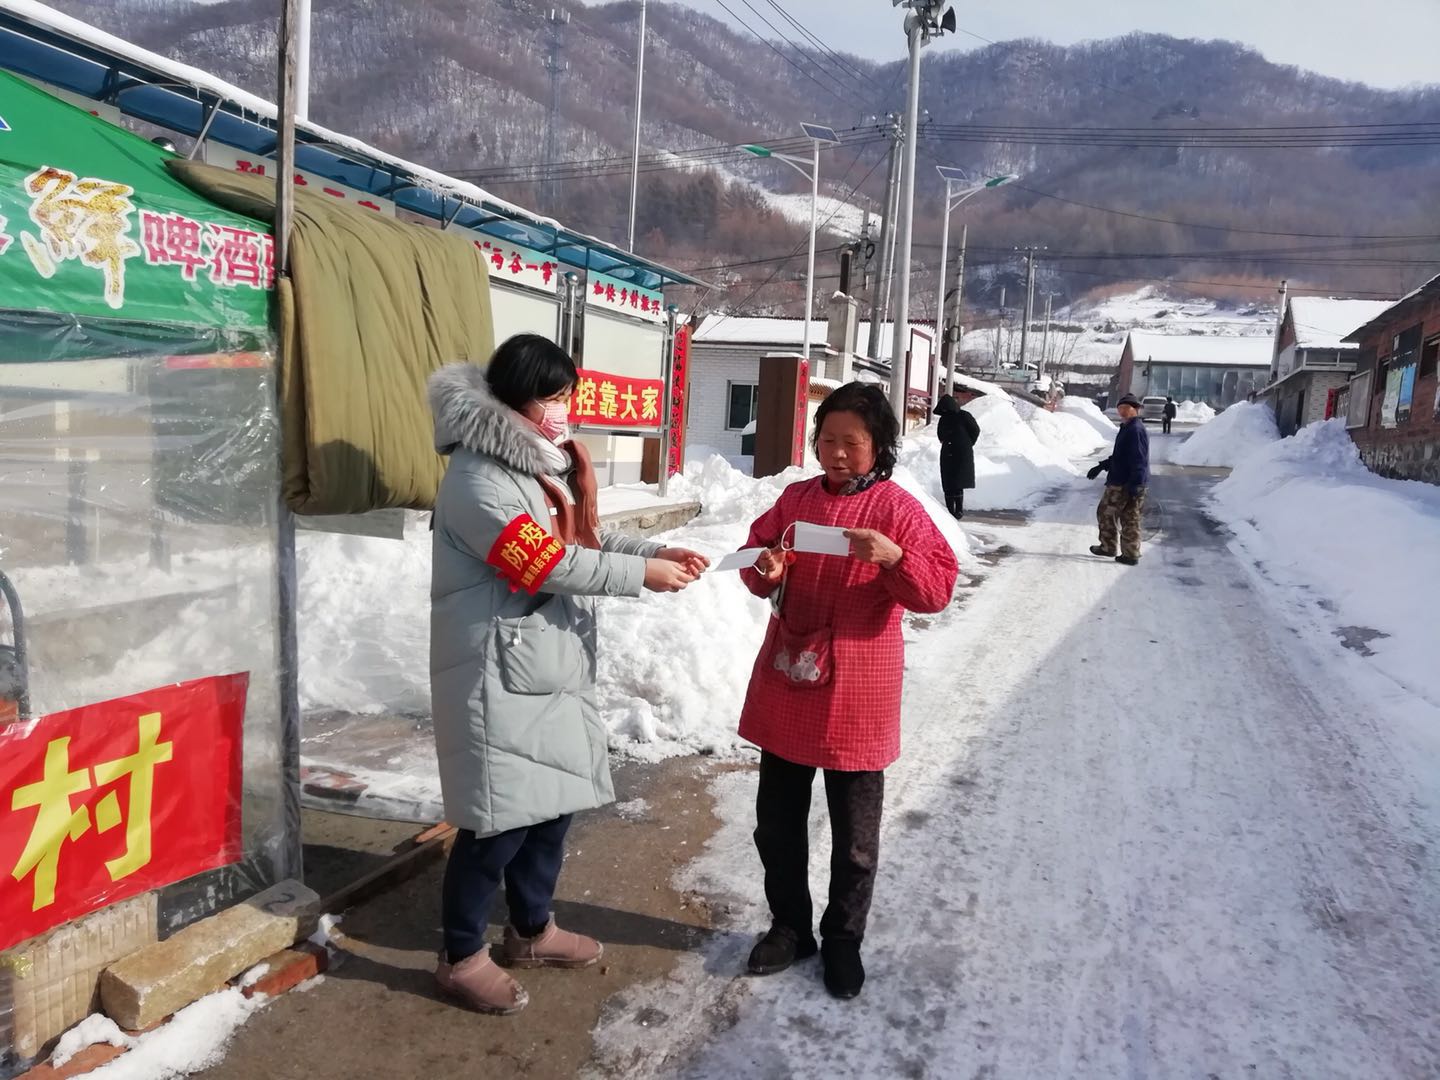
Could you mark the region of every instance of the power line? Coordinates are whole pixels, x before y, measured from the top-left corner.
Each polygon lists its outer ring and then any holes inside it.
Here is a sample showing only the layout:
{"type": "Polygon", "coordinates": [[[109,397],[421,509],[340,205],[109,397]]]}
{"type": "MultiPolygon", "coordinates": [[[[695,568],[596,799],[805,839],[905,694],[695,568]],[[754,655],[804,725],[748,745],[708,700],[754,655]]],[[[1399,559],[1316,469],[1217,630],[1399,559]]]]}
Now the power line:
{"type": "MultiPolygon", "coordinates": [[[[822,67],[815,59],[806,56],[805,51],[791,38],[780,30],[749,0],[741,0],[778,38],[788,44],[796,51],[797,55],[809,60],[816,70],[828,77],[844,93],[855,93],[856,85],[848,84],[833,73],[822,67]]],[[[860,84],[859,88],[863,93],[864,89],[860,84]]]]}
{"type": "Polygon", "coordinates": [[[847,100],[843,92],[839,93],[834,89],[821,82],[771,42],[766,39],[722,0],[715,0],[733,19],[747,30],[758,40],[808,80],[814,83],[828,94],[847,105],[855,105],[852,101],[847,100]]]}
{"type": "Polygon", "coordinates": [[[845,57],[832,48],[801,21],[797,19],[781,4],[775,0],[766,0],[774,9],[803,35],[829,56],[844,69],[870,84],[873,89],[881,92],[882,96],[887,93],[883,85],[871,74],[856,66],[845,57]]]}

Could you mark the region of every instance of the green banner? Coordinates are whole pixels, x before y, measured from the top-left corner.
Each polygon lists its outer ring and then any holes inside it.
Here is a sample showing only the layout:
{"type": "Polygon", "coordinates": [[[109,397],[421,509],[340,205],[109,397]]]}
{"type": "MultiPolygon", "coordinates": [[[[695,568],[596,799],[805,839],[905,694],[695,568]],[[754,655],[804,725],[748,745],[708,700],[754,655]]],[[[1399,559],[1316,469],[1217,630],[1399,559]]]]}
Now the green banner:
{"type": "Polygon", "coordinates": [[[0,308],[217,328],[265,328],[274,280],[273,243],[266,225],[215,207],[172,178],[163,165],[170,153],[140,137],[84,112],[5,72],[0,72],[0,308]]]}

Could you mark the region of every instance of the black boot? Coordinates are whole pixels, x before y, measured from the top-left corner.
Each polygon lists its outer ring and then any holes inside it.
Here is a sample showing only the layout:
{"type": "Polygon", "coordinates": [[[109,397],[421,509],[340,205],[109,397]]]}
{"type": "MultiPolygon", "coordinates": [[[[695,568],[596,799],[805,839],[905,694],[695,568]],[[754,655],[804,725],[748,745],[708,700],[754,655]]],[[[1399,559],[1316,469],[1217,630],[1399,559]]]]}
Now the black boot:
{"type": "Polygon", "coordinates": [[[1091,553],[1097,556],[1110,558],[1115,556],[1116,552],[1105,549],[1102,545],[1092,545],[1089,549],[1091,553]]]}
{"type": "Polygon", "coordinates": [[[790,967],[794,962],[814,956],[818,950],[814,934],[806,934],[803,938],[790,928],[776,924],[772,926],[751,951],[748,962],[748,970],[751,974],[764,975],[777,973],[790,967]]]}
{"type": "Polygon", "coordinates": [[[831,995],[840,999],[853,999],[859,995],[865,979],[865,973],[860,954],[860,943],[854,940],[840,939],[826,939],[821,948],[825,986],[831,995]]]}

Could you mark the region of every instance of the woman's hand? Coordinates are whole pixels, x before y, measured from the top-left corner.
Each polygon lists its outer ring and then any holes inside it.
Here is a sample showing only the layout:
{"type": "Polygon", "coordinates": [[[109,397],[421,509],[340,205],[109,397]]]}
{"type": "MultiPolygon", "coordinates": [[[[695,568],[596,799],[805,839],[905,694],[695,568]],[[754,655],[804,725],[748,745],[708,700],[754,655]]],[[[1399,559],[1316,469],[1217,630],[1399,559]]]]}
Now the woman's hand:
{"type": "Polygon", "coordinates": [[[851,556],[863,562],[877,565],[888,571],[899,564],[904,555],[904,550],[883,534],[873,529],[852,529],[845,531],[844,535],[851,543],[851,556]]]}
{"type": "Polygon", "coordinates": [[[754,568],[765,580],[777,582],[782,578],[786,565],[793,560],[783,548],[777,547],[763,551],[757,560],[754,568]]]}
{"type": "Polygon", "coordinates": [[[693,574],[695,578],[701,576],[710,565],[710,559],[703,555],[690,549],[674,547],[666,547],[656,554],[656,558],[682,565],[693,574]]]}
{"type": "Polygon", "coordinates": [[[697,579],[698,574],[693,572],[684,564],[662,558],[652,558],[646,560],[644,587],[652,592],[679,592],[697,579]]]}

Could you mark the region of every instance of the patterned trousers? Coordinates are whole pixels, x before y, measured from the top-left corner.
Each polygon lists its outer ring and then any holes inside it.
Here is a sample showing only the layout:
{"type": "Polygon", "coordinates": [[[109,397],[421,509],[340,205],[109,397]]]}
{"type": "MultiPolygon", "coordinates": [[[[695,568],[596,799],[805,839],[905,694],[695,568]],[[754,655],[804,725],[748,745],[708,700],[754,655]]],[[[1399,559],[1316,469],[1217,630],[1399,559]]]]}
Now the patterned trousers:
{"type": "Polygon", "coordinates": [[[1107,485],[1097,510],[1100,546],[1110,553],[1116,552],[1117,532],[1121,554],[1136,558],[1140,557],[1142,514],[1147,492],[1143,486],[1132,496],[1124,487],[1107,485]]]}

